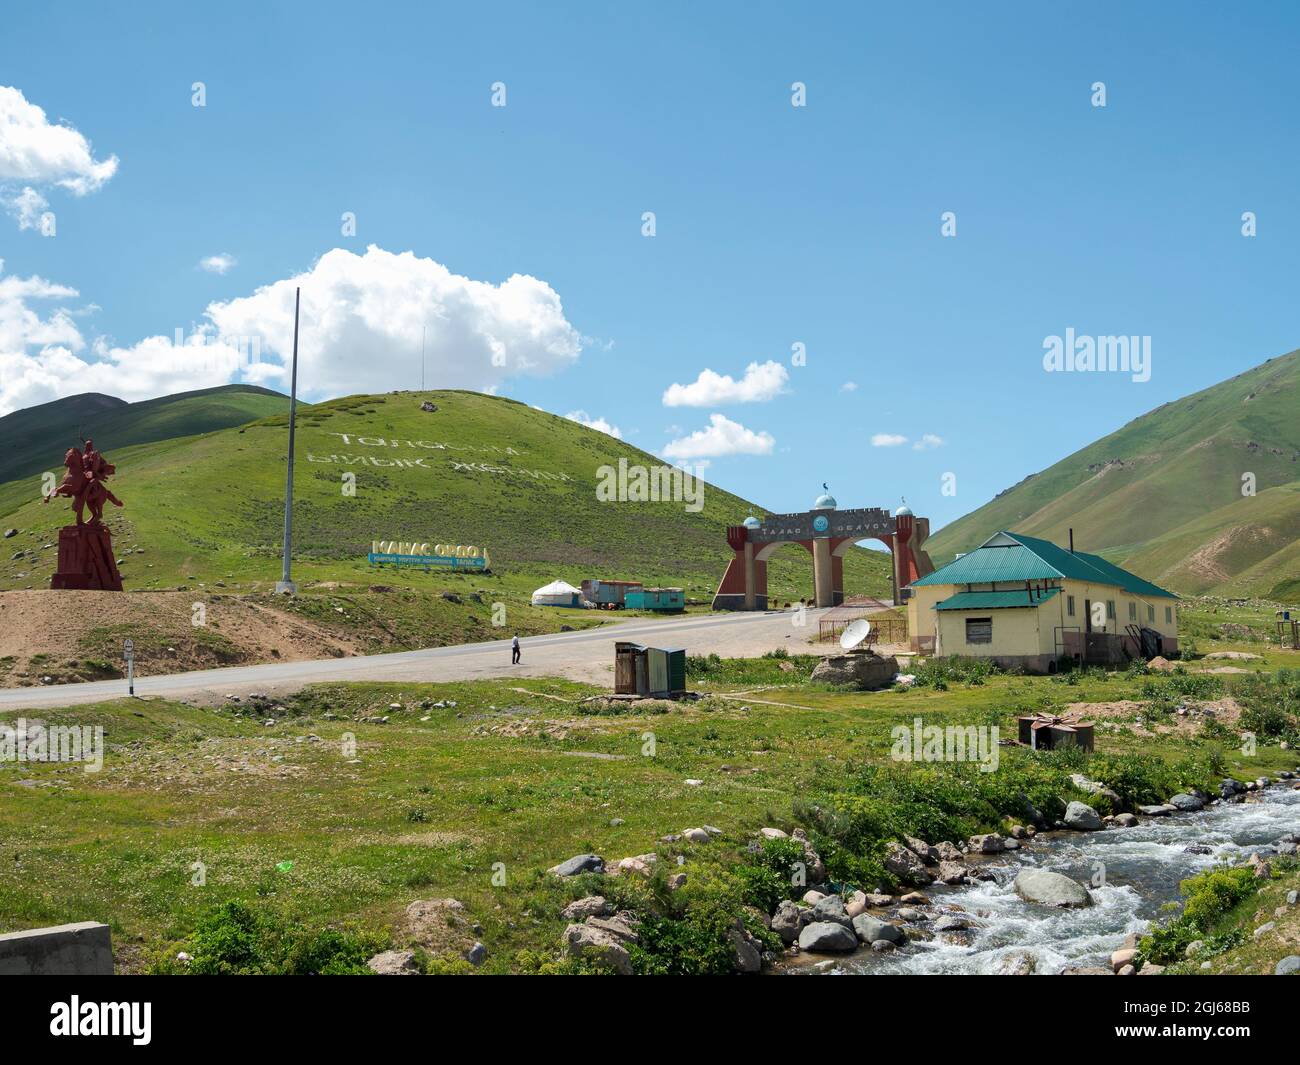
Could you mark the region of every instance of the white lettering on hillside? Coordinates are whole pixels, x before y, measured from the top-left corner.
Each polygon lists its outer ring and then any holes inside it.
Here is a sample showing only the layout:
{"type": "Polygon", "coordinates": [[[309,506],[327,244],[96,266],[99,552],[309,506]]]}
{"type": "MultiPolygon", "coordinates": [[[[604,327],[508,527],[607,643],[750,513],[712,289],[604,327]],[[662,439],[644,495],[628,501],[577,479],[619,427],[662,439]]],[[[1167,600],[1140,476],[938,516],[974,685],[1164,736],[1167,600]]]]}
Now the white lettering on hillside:
{"type": "MultiPolygon", "coordinates": [[[[338,454],[320,455],[308,451],[307,458],[309,463],[355,465],[391,468],[417,468],[432,470],[440,468],[425,457],[411,458],[394,457],[389,458],[367,455],[338,454]]],[[[447,463],[455,472],[484,473],[496,476],[523,477],[538,481],[568,482],[574,479],[569,474],[539,470],[495,465],[479,462],[451,460],[447,463]]]]}
{"type": "Polygon", "coordinates": [[[390,448],[408,447],[429,450],[443,450],[459,452],[471,451],[480,453],[516,456],[524,453],[510,447],[501,447],[494,445],[460,445],[443,442],[364,436],[338,432],[331,432],[327,434],[339,437],[344,445],[351,446],[355,445],[365,447],[390,448]]]}

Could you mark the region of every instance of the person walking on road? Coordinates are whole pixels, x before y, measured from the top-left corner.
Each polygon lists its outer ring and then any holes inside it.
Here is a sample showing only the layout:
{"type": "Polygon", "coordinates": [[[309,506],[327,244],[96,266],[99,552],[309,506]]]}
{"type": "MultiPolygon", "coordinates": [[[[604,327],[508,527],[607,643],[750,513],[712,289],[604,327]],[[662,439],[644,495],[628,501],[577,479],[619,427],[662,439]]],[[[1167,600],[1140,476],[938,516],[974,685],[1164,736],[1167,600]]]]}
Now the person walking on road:
{"type": "Polygon", "coordinates": [[[513,635],[511,644],[512,650],[512,664],[519,664],[521,659],[521,649],[518,635],[513,635]]]}

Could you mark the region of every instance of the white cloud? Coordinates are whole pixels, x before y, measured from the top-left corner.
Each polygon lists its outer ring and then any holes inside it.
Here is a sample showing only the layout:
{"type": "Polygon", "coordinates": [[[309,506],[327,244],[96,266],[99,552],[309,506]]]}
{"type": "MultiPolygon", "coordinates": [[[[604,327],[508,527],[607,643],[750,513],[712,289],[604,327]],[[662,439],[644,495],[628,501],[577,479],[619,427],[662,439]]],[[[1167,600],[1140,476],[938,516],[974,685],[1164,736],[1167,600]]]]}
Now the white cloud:
{"type": "Polygon", "coordinates": [[[932,433],[925,433],[913,446],[913,450],[929,450],[937,448],[943,445],[944,441],[940,436],[932,433]]]}
{"type": "Polygon", "coordinates": [[[565,418],[587,427],[609,435],[617,439],[622,439],[622,433],[618,427],[612,424],[602,417],[591,418],[585,410],[575,410],[566,414],[565,418]]]}
{"type": "Polygon", "coordinates": [[[116,155],[97,161],[86,137],[68,124],[50,124],[43,109],[27,100],[20,89],[0,85],[0,186],[21,182],[22,191],[0,188],[0,199],[22,228],[35,228],[37,217],[49,207],[41,190],[45,187],[58,186],[77,196],[83,196],[98,189],[116,173],[118,162],[116,155]]]}
{"type": "Polygon", "coordinates": [[[0,191],[0,200],[6,209],[17,222],[20,230],[37,229],[40,225],[41,217],[49,206],[47,199],[33,188],[25,186],[21,191],[14,193],[0,191]]]}
{"type": "Polygon", "coordinates": [[[105,336],[88,342],[71,319],[77,310],[57,303],[77,297],[76,290],[38,278],[4,277],[0,261],[0,413],[80,392],[99,391],[134,400],[241,380],[287,388],[287,361],[292,350],[294,288],[302,287],[299,388],[305,396],[328,396],[416,387],[420,381],[421,327],[427,325],[425,376],[430,386],[493,390],[510,376],[548,373],[574,364],[582,347],[579,334],[565,319],[558,294],[542,280],[517,274],[496,285],[453,274],[434,260],[369,247],[363,256],[337,248],[325,254],[306,273],[262,287],[248,296],[209,304],[202,320],[179,345],[167,335],[150,336],[124,348],[105,336]],[[43,315],[31,304],[47,300],[54,307],[43,315]]]}
{"type": "Polygon", "coordinates": [[[205,257],[199,261],[199,267],[207,272],[224,275],[237,265],[237,260],[232,256],[224,252],[205,257]]]}
{"type": "Polygon", "coordinates": [[[704,369],[693,383],[686,385],[674,383],[663,393],[662,402],[666,407],[685,406],[700,407],[734,403],[762,402],[770,400],[784,391],[789,372],[780,363],[770,360],[762,364],[751,362],[747,367],[743,378],[737,381],[728,375],[720,375],[709,369],[704,369]]]}
{"type": "Polygon", "coordinates": [[[262,350],[286,360],[292,347],[294,289],[302,288],[299,386],[308,391],[334,395],[409,387],[419,382],[422,328],[427,326],[426,379],[432,387],[495,388],[510,376],[546,374],[573,365],[581,349],[581,337],[564,316],[559,295],[544,281],[518,273],[495,285],[451,273],[444,265],[408,252],[395,254],[371,245],[362,256],[337,247],[323,255],[308,272],[258,289],[250,296],[210,304],[205,313],[217,333],[228,336],[261,338],[262,350]]]}
{"type": "Polygon", "coordinates": [[[843,393],[851,393],[857,391],[858,387],[857,383],[853,381],[845,381],[840,387],[839,391],[843,393]]]}
{"type": "Polygon", "coordinates": [[[895,447],[907,443],[908,438],[902,435],[885,433],[877,433],[872,436],[871,441],[872,446],[879,447],[895,447]]]}
{"type": "Polygon", "coordinates": [[[88,343],[74,320],[88,309],[56,305],[79,296],[75,289],[36,277],[22,278],[0,274],[0,414],[67,395],[86,392],[103,392],[129,399],[141,399],[170,392],[211,386],[229,381],[238,353],[221,344],[204,344],[204,336],[192,337],[188,345],[177,350],[168,337],[151,337],[126,350],[103,337],[88,343]]]}
{"type": "Polygon", "coordinates": [[[709,427],[694,432],[687,436],[671,441],[663,450],[663,456],[672,459],[698,460],[735,455],[765,455],[771,453],[775,442],[773,437],[765,431],[754,432],[718,413],[712,413],[709,427]]]}

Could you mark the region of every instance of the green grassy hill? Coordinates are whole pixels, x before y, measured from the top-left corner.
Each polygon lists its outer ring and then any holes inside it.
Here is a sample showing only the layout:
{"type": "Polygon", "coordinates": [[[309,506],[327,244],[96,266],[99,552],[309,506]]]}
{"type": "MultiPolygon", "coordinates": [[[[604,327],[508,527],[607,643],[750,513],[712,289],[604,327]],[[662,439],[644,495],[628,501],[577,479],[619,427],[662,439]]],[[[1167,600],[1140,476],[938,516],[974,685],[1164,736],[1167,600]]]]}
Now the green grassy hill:
{"type": "Polygon", "coordinates": [[[98,393],[79,394],[11,413],[0,419],[0,483],[59,467],[64,452],[83,436],[95,439],[97,447],[107,452],[132,445],[206,432],[237,425],[288,409],[287,396],[253,385],[228,385],[132,403],[98,393]]]}
{"type": "Polygon", "coordinates": [[[1300,352],[1291,352],[1220,384],[1158,408],[1024,481],[930,537],[927,548],[937,565],[973,548],[998,530],[1009,529],[1065,543],[1071,527],[1078,547],[1105,555],[1147,578],[1178,591],[1294,596],[1300,584],[1300,552],[1295,548],[1300,526],[1300,352]],[[1255,475],[1256,496],[1242,496],[1243,474],[1255,475]]]}
{"type": "MultiPolygon", "coordinates": [[[[440,588],[458,580],[447,575],[377,574],[365,562],[372,539],[479,545],[490,550],[495,577],[507,591],[526,591],[552,579],[615,578],[685,586],[696,599],[709,599],[731,554],[723,530],[759,508],[713,486],[706,486],[702,511],[690,513],[681,502],[600,502],[596,495],[599,468],[625,457],[630,464],[662,465],[655,457],[614,438],[520,403],[467,391],[346,397],[299,410],[295,487],[295,576],[303,585],[396,580],[440,588]],[[425,398],[438,405],[435,413],[420,410],[425,398]],[[344,478],[355,474],[355,493],[344,478]]],[[[127,507],[107,514],[128,589],[172,588],[190,581],[264,591],[279,577],[288,415],[278,414],[235,428],[123,447],[96,431],[96,440],[119,470],[112,486],[127,507]]],[[[19,559],[0,558],[0,589],[47,585],[54,551],[40,549],[68,519],[66,504],[40,505],[32,480],[0,486],[0,522],[21,531],[9,544],[28,550],[19,559]]],[[[791,599],[811,595],[811,561],[803,550],[790,546],[773,559],[769,586],[774,595],[791,599]]],[[[889,593],[888,558],[878,552],[858,550],[845,560],[847,592],[889,593]]]]}

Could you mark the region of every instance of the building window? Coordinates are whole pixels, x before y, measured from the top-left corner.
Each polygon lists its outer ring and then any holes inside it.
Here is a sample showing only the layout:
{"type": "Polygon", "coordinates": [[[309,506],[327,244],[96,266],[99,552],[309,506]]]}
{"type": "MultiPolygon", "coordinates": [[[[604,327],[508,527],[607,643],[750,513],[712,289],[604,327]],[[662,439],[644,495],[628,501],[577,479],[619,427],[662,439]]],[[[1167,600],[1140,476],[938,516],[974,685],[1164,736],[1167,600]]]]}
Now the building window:
{"type": "Polygon", "coordinates": [[[1106,616],[1108,622],[1116,620],[1116,608],[1115,601],[1111,600],[1106,602],[1106,616]]]}
{"type": "Polygon", "coordinates": [[[1130,621],[1137,621],[1137,605],[1135,601],[1129,601],[1128,606],[1128,616],[1130,621]]]}
{"type": "Polygon", "coordinates": [[[1165,622],[1168,624],[1172,624],[1173,618],[1173,611],[1171,606],[1165,606],[1165,622]]]}
{"type": "Polygon", "coordinates": [[[1148,605],[1148,622],[1155,622],[1155,609],[1153,605],[1148,605]]]}
{"type": "Polygon", "coordinates": [[[1067,596],[1067,600],[1066,604],[1067,608],[1067,615],[1071,617],[1075,617],[1075,597],[1071,595],[1072,596],[1067,596]]]}
{"type": "Polygon", "coordinates": [[[988,644],[992,642],[992,618],[965,618],[966,644],[988,644]]]}

